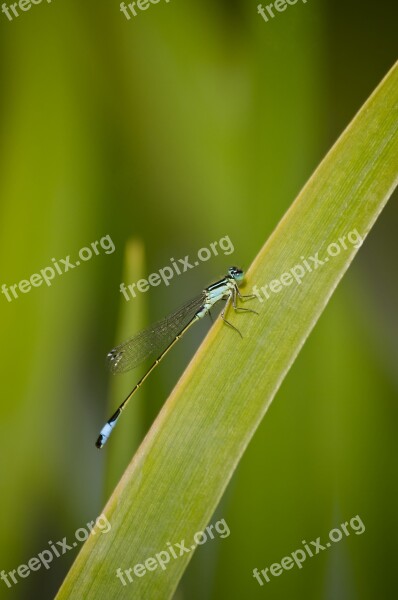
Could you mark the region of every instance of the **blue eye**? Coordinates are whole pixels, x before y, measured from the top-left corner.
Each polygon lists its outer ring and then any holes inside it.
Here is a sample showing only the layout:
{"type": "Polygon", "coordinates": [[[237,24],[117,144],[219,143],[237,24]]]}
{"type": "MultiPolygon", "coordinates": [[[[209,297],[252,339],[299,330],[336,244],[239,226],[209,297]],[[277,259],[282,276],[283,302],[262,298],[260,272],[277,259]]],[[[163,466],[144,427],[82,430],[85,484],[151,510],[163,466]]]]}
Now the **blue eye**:
{"type": "Polygon", "coordinates": [[[230,267],[228,270],[229,275],[234,279],[237,281],[242,281],[244,277],[244,273],[240,268],[236,267],[230,267]]]}

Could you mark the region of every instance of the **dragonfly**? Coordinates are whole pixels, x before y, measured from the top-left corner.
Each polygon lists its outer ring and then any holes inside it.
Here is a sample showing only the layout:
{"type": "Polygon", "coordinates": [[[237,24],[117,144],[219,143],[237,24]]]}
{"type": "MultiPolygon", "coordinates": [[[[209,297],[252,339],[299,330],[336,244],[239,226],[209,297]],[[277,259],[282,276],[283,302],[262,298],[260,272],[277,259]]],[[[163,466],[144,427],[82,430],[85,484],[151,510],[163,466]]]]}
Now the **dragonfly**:
{"type": "Polygon", "coordinates": [[[227,274],[220,280],[207,287],[198,295],[185,303],[165,318],[145,329],[114,348],[107,355],[108,366],[113,374],[126,372],[137,367],[152,355],[157,355],[156,359],[102,428],[96,442],[96,447],[100,449],[104,446],[123,412],[133,396],[140,388],[146,379],[171,349],[184,335],[192,325],[208,314],[213,306],[220,301],[225,301],[225,305],[221,313],[222,320],[242,337],[241,332],[224,317],[230,305],[237,312],[248,312],[258,314],[255,310],[243,307],[237,305],[237,299],[244,300],[254,298],[256,294],[242,295],[238,286],[244,281],[244,271],[238,267],[234,266],[228,268],[227,274]]]}

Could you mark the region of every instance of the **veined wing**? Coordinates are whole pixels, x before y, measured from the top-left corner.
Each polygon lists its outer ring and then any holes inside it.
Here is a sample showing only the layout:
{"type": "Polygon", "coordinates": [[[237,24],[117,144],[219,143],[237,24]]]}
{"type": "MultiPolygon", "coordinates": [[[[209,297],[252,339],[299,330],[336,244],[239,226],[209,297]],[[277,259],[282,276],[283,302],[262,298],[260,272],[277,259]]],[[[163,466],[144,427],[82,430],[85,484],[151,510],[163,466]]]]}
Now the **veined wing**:
{"type": "Polygon", "coordinates": [[[140,332],[114,348],[107,354],[107,362],[108,366],[113,373],[120,373],[128,371],[138,366],[145,360],[152,355],[165,349],[185,326],[186,326],[203,304],[205,300],[205,294],[201,293],[200,295],[187,302],[168,316],[140,332]]]}

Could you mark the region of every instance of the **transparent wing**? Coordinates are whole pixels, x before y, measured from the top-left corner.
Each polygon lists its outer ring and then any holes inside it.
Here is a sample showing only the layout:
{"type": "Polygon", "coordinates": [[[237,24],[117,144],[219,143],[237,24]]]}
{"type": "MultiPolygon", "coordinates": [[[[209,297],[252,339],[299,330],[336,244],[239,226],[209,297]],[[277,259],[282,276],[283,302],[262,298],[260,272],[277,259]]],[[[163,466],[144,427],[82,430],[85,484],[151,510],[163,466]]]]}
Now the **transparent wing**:
{"type": "Polygon", "coordinates": [[[205,299],[205,294],[201,293],[200,295],[184,304],[173,313],[127,340],[110,351],[107,356],[107,363],[110,370],[114,373],[121,373],[135,368],[150,356],[165,349],[182,329],[186,326],[203,304],[205,299]]]}

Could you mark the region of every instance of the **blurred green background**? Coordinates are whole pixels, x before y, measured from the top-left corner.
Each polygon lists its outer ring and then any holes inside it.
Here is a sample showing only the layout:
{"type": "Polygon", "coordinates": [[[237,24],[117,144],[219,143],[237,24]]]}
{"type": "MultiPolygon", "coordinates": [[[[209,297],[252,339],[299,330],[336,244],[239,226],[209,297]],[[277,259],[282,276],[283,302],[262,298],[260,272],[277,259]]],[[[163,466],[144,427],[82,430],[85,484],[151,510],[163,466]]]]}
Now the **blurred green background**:
{"type": "MultiPolygon", "coordinates": [[[[110,254],[101,253],[77,268],[10,302],[0,295],[1,358],[0,517],[0,570],[11,571],[48,547],[48,540],[74,539],[75,531],[97,517],[127,463],[210,324],[201,324],[177,347],[143,389],[107,449],[99,453],[93,445],[105,419],[139,377],[136,371],[112,381],[104,366],[104,355],[115,343],[162,316],[224,273],[231,263],[247,267],[323,156],[396,59],[397,4],[387,0],[377,6],[369,0],[311,0],[296,4],[267,23],[257,14],[257,3],[240,0],[221,1],[162,0],[128,22],[115,2],[55,0],[35,6],[11,22],[0,12],[1,78],[0,112],[0,284],[13,285],[70,254],[74,262],[80,249],[108,234],[117,248],[110,254]],[[220,255],[127,303],[119,292],[119,283],[135,281],[169,264],[170,258],[194,257],[199,249],[228,234],[236,250],[229,256],[220,255]]],[[[396,194],[390,201],[300,355],[244,457],[214,518],[226,518],[232,535],[198,548],[176,594],[176,599],[395,599],[398,529],[396,468],[398,289],[396,274],[398,210],[396,194]],[[301,546],[301,539],[312,540],[359,514],[367,529],[361,536],[352,536],[261,588],[251,570],[265,568],[301,546]]],[[[0,579],[0,598],[52,599],[76,554],[77,547],[9,589],[0,579]]]]}

